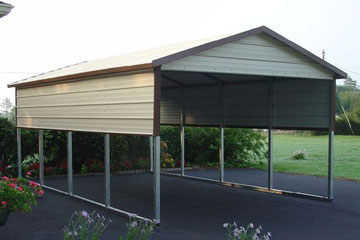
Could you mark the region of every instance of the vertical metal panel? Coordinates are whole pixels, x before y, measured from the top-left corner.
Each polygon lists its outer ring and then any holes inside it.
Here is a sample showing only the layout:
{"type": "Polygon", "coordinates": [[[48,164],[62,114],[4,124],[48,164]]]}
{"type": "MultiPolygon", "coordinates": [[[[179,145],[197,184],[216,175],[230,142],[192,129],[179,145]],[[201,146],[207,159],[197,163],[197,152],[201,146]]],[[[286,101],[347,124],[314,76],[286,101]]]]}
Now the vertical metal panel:
{"type": "Polygon", "coordinates": [[[224,124],[234,126],[246,126],[261,127],[268,126],[268,118],[269,110],[268,106],[269,96],[269,87],[267,81],[257,81],[253,82],[248,82],[240,83],[233,85],[224,85],[224,124]]]}
{"type": "Polygon", "coordinates": [[[73,160],[72,141],[72,132],[70,131],[68,132],[67,133],[67,160],[68,168],[67,172],[68,182],[68,194],[71,196],[73,196],[73,160]]]}
{"type": "Polygon", "coordinates": [[[331,81],[314,80],[306,79],[299,79],[295,80],[287,79],[282,80],[277,80],[273,82],[273,124],[274,128],[279,127],[285,127],[292,128],[290,127],[307,128],[328,128],[330,113],[330,105],[329,94],[331,81]]]}
{"type": "Polygon", "coordinates": [[[116,133],[153,135],[154,99],[154,75],[153,71],[137,71],[124,74],[97,77],[81,80],[27,88],[17,89],[17,122],[20,127],[44,129],[71,130],[94,132],[112,132],[116,133]]]}
{"type": "Polygon", "coordinates": [[[219,90],[217,86],[205,86],[203,87],[199,87],[187,88],[185,94],[185,125],[189,124],[206,125],[212,124],[219,125],[219,90]]]}
{"type": "Polygon", "coordinates": [[[150,163],[150,172],[153,172],[154,162],[154,147],[153,136],[150,136],[149,139],[149,147],[150,163]]]}
{"type": "Polygon", "coordinates": [[[220,182],[224,182],[224,128],[222,127],[220,127],[220,138],[219,155],[219,180],[220,182]]]}
{"type": "Polygon", "coordinates": [[[18,173],[18,177],[22,177],[22,159],[21,138],[21,128],[17,128],[17,159],[18,173]]]}
{"type": "Polygon", "coordinates": [[[110,136],[109,134],[105,134],[104,141],[105,142],[104,147],[105,148],[104,150],[105,172],[105,207],[108,208],[110,207],[110,136]]]}
{"type": "Polygon", "coordinates": [[[154,167],[153,178],[153,194],[154,198],[153,202],[154,218],[159,224],[160,222],[160,136],[154,136],[155,140],[155,157],[154,161],[155,161],[154,167]]]}
{"type": "Polygon", "coordinates": [[[40,185],[43,186],[44,186],[44,152],[43,135],[43,130],[39,130],[39,171],[40,185]]]}
{"type": "Polygon", "coordinates": [[[221,73],[243,74],[265,76],[297,77],[317,79],[332,79],[332,72],[314,61],[266,34],[263,33],[253,36],[204,51],[200,53],[185,57],[163,65],[163,70],[221,73]]]}
{"type": "Polygon", "coordinates": [[[161,96],[161,124],[181,124],[182,102],[183,100],[181,91],[183,91],[179,88],[175,88],[171,89],[162,89],[161,96]]]}

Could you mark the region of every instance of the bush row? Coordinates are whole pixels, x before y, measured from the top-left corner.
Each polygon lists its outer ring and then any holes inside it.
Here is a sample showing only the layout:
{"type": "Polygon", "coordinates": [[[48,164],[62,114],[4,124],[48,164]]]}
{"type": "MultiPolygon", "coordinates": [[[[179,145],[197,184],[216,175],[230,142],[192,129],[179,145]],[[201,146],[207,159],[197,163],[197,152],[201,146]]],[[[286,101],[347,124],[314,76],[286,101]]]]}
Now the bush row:
{"type": "MultiPolygon", "coordinates": [[[[257,131],[249,129],[225,129],[225,140],[226,144],[225,167],[244,167],[252,160],[258,161],[266,156],[266,144],[265,137],[257,131]]],[[[149,169],[149,137],[111,134],[111,171],[118,171],[140,169],[149,169]]],[[[217,165],[219,157],[219,128],[188,127],[185,132],[186,140],[185,146],[186,152],[187,165],[217,165]]],[[[75,173],[104,172],[104,134],[79,132],[73,132],[73,169],[75,173]]],[[[45,174],[50,175],[67,174],[67,139],[65,131],[50,131],[44,131],[44,146],[45,174]]],[[[16,127],[5,118],[0,118],[0,171],[15,175],[17,158],[16,127]]],[[[161,127],[162,150],[161,167],[167,168],[180,167],[180,127],[161,127]]],[[[38,130],[21,129],[22,141],[23,170],[38,174],[39,166],[38,145],[38,130]]]]}

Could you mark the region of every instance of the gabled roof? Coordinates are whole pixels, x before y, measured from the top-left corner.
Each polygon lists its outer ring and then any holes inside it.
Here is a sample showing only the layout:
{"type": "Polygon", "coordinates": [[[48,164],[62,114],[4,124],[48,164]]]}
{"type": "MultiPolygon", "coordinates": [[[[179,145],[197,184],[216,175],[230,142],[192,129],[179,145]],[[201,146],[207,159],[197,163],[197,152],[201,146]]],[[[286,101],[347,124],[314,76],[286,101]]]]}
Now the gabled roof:
{"type": "Polygon", "coordinates": [[[26,86],[35,84],[74,79],[99,75],[136,70],[151,69],[176,60],[205,51],[209,49],[262,33],[265,33],[285,44],[319,64],[333,72],[335,78],[346,78],[347,74],[341,70],[320,58],[265,26],[263,26],[234,35],[221,36],[177,44],[139,52],[121,55],[108,58],[84,62],[69,66],[45,73],[34,76],[26,79],[9,84],[8,87],[26,86]]]}

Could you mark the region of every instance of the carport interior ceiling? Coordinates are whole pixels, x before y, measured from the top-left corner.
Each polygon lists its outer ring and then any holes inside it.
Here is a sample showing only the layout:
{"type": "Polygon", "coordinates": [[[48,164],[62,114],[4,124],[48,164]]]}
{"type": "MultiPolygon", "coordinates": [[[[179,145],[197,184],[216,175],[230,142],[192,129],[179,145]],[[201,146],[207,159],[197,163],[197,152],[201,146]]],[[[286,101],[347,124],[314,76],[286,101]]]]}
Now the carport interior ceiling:
{"type": "Polygon", "coordinates": [[[9,85],[17,89],[17,127],[121,133],[131,134],[158,135],[158,124],[179,124],[195,126],[218,126],[264,128],[311,129],[329,129],[333,114],[331,110],[336,78],[346,78],[345,73],[264,26],[238,34],[197,41],[77,64],[29,78],[9,85]]]}

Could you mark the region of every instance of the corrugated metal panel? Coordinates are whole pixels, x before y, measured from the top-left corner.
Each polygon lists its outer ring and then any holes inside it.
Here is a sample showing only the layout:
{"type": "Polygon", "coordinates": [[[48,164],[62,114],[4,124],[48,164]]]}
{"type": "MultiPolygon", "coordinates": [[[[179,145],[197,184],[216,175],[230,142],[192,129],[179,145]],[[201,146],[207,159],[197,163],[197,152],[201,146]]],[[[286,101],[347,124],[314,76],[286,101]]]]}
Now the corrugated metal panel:
{"type": "Polygon", "coordinates": [[[253,36],[231,43],[226,44],[209,50],[162,65],[162,70],[185,71],[240,74],[269,76],[294,77],[300,78],[323,79],[333,79],[333,73],[329,70],[317,63],[297,52],[295,50],[272,38],[264,33],[253,36]]]}
{"type": "Polygon", "coordinates": [[[185,91],[185,124],[194,125],[194,124],[201,125],[208,125],[219,124],[219,88],[215,86],[206,86],[202,87],[198,87],[188,88],[185,91]]]}
{"type": "Polygon", "coordinates": [[[160,105],[161,111],[161,115],[160,120],[161,124],[180,124],[181,122],[182,101],[181,96],[181,90],[180,88],[176,88],[174,89],[162,89],[161,96],[161,107],[160,105]]]}
{"type": "Polygon", "coordinates": [[[71,130],[95,132],[109,132],[129,134],[140,134],[151,135],[153,131],[154,87],[154,75],[152,71],[146,72],[134,72],[126,74],[113,76],[105,76],[86,80],[63,83],[52,85],[40,86],[31,88],[17,89],[17,108],[18,118],[17,122],[19,127],[48,129],[71,130]]]}
{"type": "Polygon", "coordinates": [[[274,127],[286,127],[309,128],[326,128],[329,126],[330,106],[330,87],[331,81],[325,81],[309,80],[280,80],[274,81],[273,88],[273,123],[274,127]]]}
{"type": "Polygon", "coordinates": [[[224,125],[239,126],[265,127],[268,125],[269,115],[269,85],[268,81],[262,82],[245,82],[240,84],[228,85],[224,85],[224,125]]]}

